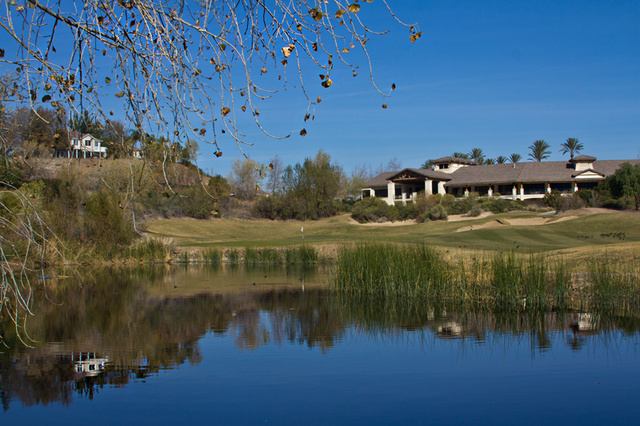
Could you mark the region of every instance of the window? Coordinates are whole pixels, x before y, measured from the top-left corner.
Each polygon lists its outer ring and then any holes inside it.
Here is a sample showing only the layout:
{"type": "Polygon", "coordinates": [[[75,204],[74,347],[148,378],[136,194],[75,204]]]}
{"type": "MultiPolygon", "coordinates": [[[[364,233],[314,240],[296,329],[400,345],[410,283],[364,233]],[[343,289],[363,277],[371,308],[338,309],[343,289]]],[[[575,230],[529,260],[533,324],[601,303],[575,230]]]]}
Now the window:
{"type": "Polygon", "coordinates": [[[512,195],[513,189],[513,185],[499,185],[497,189],[497,192],[502,195],[512,195]]]}
{"type": "Polygon", "coordinates": [[[572,191],[572,184],[569,182],[563,182],[559,183],[550,183],[550,187],[551,191],[556,190],[560,192],[568,193],[572,191]]]}
{"type": "Polygon", "coordinates": [[[475,188],[475,192],[477,192],[480,196],[484,196],[488,195],[489,186],[476,186],[475,188]]]}
{"type": "Polygon", "coordinates": [[[376,197],[387,198],[388,196],[388,189],[386,188],[384,189],[375,189],[375,195],[376,197]]]}
{"type": "Polygon", "coordinates": [[[545,184],[525,184],[523,185],[524,189],[524,194],[528,195],[539,194],[545,194],[545,184]]]}
{"type": "Polygon", "coordinates": [[[599,183],[597,182],[578,182],[577,185],[579,190],[593,189],[598,186],[599,183]]]}

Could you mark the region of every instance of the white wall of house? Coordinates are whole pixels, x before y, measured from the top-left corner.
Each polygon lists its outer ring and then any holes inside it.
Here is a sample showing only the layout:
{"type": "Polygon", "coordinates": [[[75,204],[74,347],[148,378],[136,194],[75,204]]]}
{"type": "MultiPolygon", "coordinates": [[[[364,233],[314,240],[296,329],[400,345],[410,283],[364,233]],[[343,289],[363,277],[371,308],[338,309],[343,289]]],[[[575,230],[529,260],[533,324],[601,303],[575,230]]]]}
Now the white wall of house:
{"type": "Polygon", "coordinates": [[[88,134],[84,134],[81,138],[75,138],[70,140],[70,157],[75,158],[91,158],[93,157],[106,158],[107,148],[101,146],[101,141],[88,134]]]}

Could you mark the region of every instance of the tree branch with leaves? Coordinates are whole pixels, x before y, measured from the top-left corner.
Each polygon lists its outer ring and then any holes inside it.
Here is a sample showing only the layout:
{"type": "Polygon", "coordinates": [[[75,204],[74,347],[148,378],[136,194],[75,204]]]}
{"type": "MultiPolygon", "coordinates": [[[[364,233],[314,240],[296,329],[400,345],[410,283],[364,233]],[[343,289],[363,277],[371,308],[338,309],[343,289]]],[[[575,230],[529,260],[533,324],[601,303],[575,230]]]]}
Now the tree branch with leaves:
{"type": "MultiPolygon", "coordinates": [[[[240,148],[252,144],[240,122],[240,113],[249,115],[257,127],[271,137],[285,138],[293,134],[275,135],[260,120],[257,101],[271,98],[289,84],[290,73],[296,77],[292,81],[309,104],[301,119],[308,120],[321,97],[312,96],[304,79],[307,68],[319,70],[323,88],[331,87],[333,70],[340,66],[357,75],[359,67],[355,60],[364,59],[373,88],[385,97],[391,93],[380,88],[373,77],[372,62],[366,46],[370,39],[388,33],[370,28],[361,17],[370,0],[358,2],[307,0],[290,1],[276,0],[137,0],[110,2],[89,0],[79,3],[70,1],[12,0],[5,3],[0,16],[0,26],[15,45],[0,51],[0,61],[16,67],[10,99],[33,106],[48,102],[55,109],[83,113],[86,109],[106,120],[115,114],[108,97],[114,96],[122,105],[124,114],[136,130],[163,136],[168,142],[193,140],[214,145],[218,156],[222,151],[221,138],[223,134],[230,136],[240,148]],[[264,75],[277,74],[277,80],[264,75]]],[[[416,26],[403,23],[388,9],[391,19],[408,28],[411,42],[422,36],[416,26]]]]}

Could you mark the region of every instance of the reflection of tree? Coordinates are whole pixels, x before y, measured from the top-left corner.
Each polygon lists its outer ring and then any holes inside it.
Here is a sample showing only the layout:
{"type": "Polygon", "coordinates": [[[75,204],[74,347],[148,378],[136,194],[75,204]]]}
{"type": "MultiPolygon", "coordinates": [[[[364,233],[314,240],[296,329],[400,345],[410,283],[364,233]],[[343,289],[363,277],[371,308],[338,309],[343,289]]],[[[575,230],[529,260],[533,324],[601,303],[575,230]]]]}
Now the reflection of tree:
{"type": "MultiPolygon", "coordinates": [[[[580,313],[547,312],[536,310],[490,312],[478,307],[472,309],[449,302],[337,295],[323,289],[283,289],[228,295],[208,294],[186,297],[150,296],[150,289],[159,295],[158,288],[166,287],[166,274],[172,271],[114,270],[93,272],[93,281],[85,281],[81,289],[76,284],[51,286],[47,291],[52,303],[36,295],[35,315],[28,327],[30,334],[40,342],[64,342],[63,346],[43,344],[35,349],[23,348],[16,339],[0,357],[0,396],[6,410],[14,399],[27,405],[57,403],[68,404],[74,396],[92,399],[103,386],[124,386],[131,382],[157,374],[162,369],[174,368],[187,362],[194,364],[201,362],[199,340],[208,332],[233,336],[238,350],[257,349],[265,345],[302,344],[327,352],[351,330],[373,338],[401,338],[426,335],[441,339],[467,340],[473,343],[484,343],[494,338],[494,343],[529,345],[543,351],[552,344],[554,332],[572,330],[579,340],[568,344],[578,349],[591,334],[601,334],[603,330],[623,327],[624,332],[636,334],[640,327],[639,319],[580,313]],[[109,361],[99,375],[78,375],[69,354],[90,351],[109,361]]],[[[0,322],[4,336],[11,340],[10,328],[0,322]]]]}
{"type": "Polygon", "coordinates": [[[41,356],[30,358],[23,358],[14,363],[0,363],[0,375],[2,379],[0,386],[5,412],[11,400],[15,398],[19,399],[23,405],[30,406],[39,404],[46,405],[57,401],[65,405],[69,404],[73,390],[73,365],[68,358],[56,356],[41,356]]]}
{"type": "Polygon", "coordinates": [[[243,306],[238,306],[235,310],[236,314],[231,324],[231,331],[235,336],[236,346],[240,349],[255,349],[262,345],[271,343],[278,344],[285,342],[307,344],[310,348],[318,347],[324,352],[333,347],[335,340],[343,335],[346,325],[340,312],[327,296],[327,292],[323,290],[314,290],[303,292],[299,290],[285,290],[267,291],[255,296],[250,305],[246,300],[243,306]],[[261,310],[270,313],[267,318],[260,315],[261,310]]]}

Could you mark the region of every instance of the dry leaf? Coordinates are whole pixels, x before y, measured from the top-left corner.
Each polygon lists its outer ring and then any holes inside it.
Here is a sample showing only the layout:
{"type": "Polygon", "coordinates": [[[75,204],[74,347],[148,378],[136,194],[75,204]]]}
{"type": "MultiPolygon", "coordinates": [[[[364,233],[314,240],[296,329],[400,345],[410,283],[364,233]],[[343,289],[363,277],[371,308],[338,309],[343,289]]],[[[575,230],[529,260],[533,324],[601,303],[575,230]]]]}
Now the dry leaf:
{"type": "Polygon", "coordinates": [[[289,57],[295,48],[295,46],[294,44],[290,44],[287,46],[282,48],[281,50],[286,59],[288,57],[289,57]]]}

